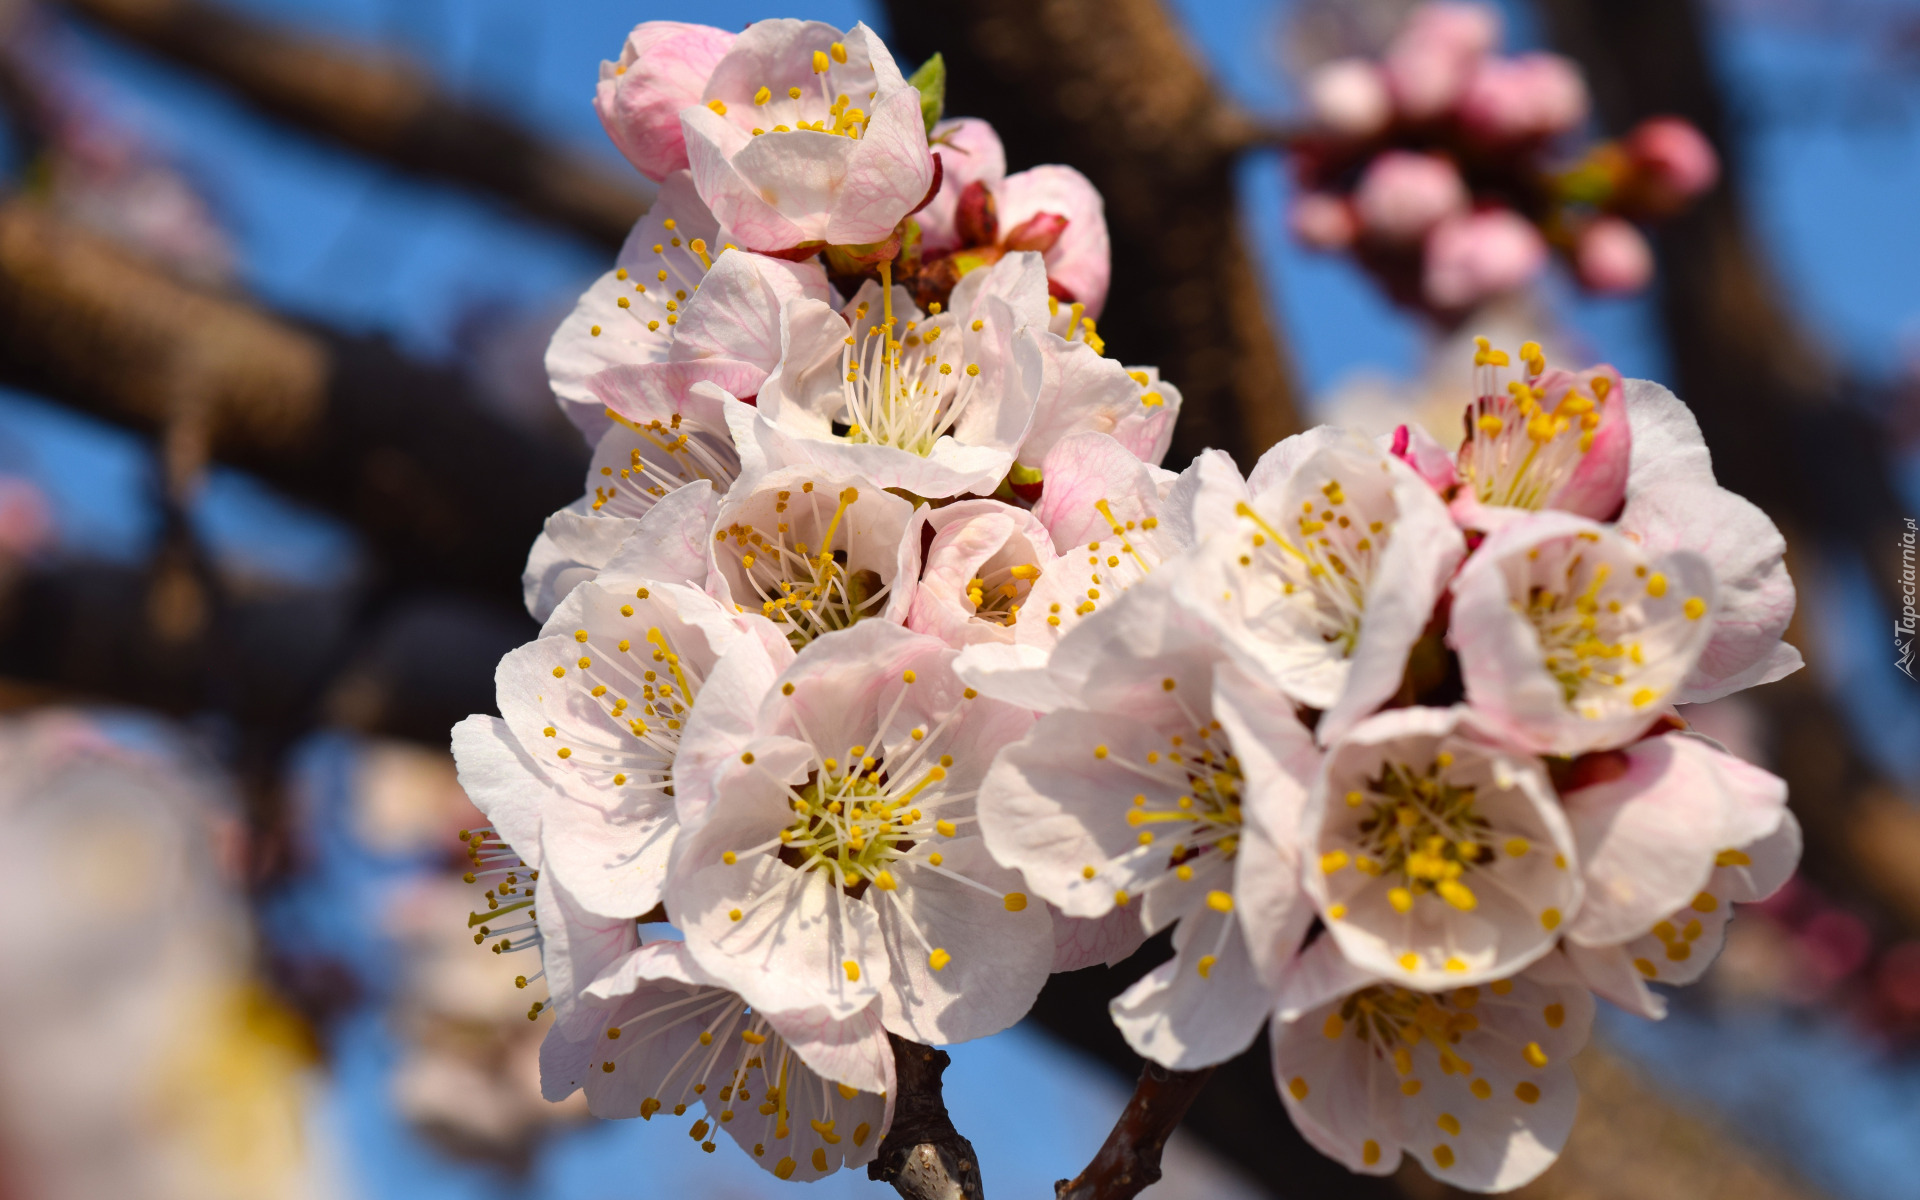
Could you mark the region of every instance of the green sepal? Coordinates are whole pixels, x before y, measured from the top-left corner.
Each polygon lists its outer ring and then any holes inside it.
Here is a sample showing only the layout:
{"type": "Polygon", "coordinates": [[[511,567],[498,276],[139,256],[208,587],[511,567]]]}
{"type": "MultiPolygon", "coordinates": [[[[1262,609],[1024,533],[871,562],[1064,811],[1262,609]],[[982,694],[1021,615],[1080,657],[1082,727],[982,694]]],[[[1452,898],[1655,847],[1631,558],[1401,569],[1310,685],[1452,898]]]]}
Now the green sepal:
{"type": "Polygon", "coordinates": [[[937,52],[927,60],[908,78],[907,83],[919,90],[921,108],[926,130],[930,134],[943,115],[946,89],[946,69],[942,55],[937,52]]]}

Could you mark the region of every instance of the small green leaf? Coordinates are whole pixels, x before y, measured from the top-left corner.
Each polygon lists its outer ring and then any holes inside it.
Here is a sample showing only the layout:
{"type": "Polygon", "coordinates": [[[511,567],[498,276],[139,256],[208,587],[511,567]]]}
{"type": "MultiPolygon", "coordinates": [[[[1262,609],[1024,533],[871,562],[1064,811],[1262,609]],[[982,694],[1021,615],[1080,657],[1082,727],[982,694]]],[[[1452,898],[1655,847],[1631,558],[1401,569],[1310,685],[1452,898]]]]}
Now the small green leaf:
{"type": "Polygon", "coordinates": [[[942,55],[936,52],[917,69],[906,82],[920,91],[922,115],[929,135],[942,117],[944,109],[946,82],[946,69],[942,55]]]}

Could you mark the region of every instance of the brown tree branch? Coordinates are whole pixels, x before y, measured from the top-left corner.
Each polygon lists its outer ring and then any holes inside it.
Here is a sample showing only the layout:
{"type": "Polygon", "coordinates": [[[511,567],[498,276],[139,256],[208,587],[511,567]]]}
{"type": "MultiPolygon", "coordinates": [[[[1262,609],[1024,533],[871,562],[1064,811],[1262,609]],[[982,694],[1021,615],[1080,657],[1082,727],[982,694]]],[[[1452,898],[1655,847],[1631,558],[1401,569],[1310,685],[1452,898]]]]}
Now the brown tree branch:
{"type": "Polygon", "coordinates": [[[1076,1178],[1056,1183],[1056,1200],[1130,1200],[1161,1178],[1161,1156],[1168,1139],[1214,1072],[1212,1067],[1196,1071],[1172,1071],[1151,1062],[1145,1063],[1133,1094],[1095,1158],[1076,1178]]]}
{"type": "Polygon", "coordinates": [[[1184,405],[1169,461],[1182,464],[1208,445],[1229,450],[1247,467],[1267,446],[1298,429],[1299,398],[1238,216],[1234,172],[1238,155],[1258,132],[1218,90],[1160,0],[984,0],[966,5],[890,0],[892,40],[904,60],[918,61],[938,50],[949,66],[947,112],[991,120],[1005,142],[1011,170],[1046,162],[1068,163],[1084,172],[1104,196],[1114,255],[1112,287],[1100,328],[1114,356],[1128,363],[1154,363],[1183,391],[1184,405]]]}
{"type": "Polygon", "coordinates": [[[125,425],[165,435],[170,455],[211,456],[250,470],[286,493],[349,521],[366,540],[383,581],[480,590],[502,599],[516,597],[523,558],[547,514],[580,494],[585,448],[531,436],[470,402],[465,381],[455,372],[408,363],[383,342],[295,324],[231,298],[186,286],[100,236],[75,228],[33,204],[0,201],[0,380],[125,425]]]}
{"type": "Polygon", "coordinates": [[[419,66],[388,50],[352,46],[312,34],[292,31],[202,0],[57,0],[62,6],[114,34],[216,81],[267,113],[406,172],[436,178],[503,197],[528,215],[572,229],[605,245],[618,245],[648,203],[648,191],[636,174],[548,140],[501,115],[444,93],[419,66]]]}
{"type": "Polygon", "coordinates": [[[955,1129],[946,1109],[942,1091],[942,1076],[951,1059],[945,1052],[888,1034],[895,1056],[897,1079],[893,1121],[868,1170],[869,1179],[890,1183],[904,1200],[984,1200],[978,1159],[970,1142],[955,1129]]]}

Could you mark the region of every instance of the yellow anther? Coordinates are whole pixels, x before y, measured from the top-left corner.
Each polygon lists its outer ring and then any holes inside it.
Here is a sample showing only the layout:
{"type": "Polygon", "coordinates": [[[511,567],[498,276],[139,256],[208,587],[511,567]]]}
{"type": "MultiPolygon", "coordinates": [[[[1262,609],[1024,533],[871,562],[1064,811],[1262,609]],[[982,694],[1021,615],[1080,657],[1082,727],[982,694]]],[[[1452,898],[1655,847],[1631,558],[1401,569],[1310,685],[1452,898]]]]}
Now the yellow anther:
{"type": "Polygon", "coordinates": [[[1227,892],[1219,890],[1214,890],[1209,892],[1206,899],[1209,908],[1220,913],[1229,913],[1233,911],[1234,905],[1233,897],[1227,892]]]}
{"type": "Polygon", "coordinates": [[[1547,1056],[1537,1042],[1529,1042],[1522,1051],[1523,1057],[1530,1065],[1537,1069],[1544,1068],[1548,1062],[1547,1056]]]}
{"type": "Polygon", "coordinates": [[[1003,897],[1003,905],[1008,912],[1019,912],[1025,910],[1028,904],[1028,899],[1025,894],[1018,892],[1010,892],[1003,897]]]}
{"type": "Polygon", "coordinates": [[[1389,890],[1388,897],[1391,905],[1398,912],[1404,914],[1410,911],[1413,905],[1413,895],[1406,887],[1395,887],[1389,890]]]}
{"type": "Polygon", "coordinates": [[[841,963],[848,982],[857,982],[860,978],[860,968],[857,962],[848,960],[841,963]]]}
{"type": "Polygon", "coordinates": [[[1203,978],[1210,978],[1210,973],[1217,960],[1214,955],[1204,955],[1198,960],[1197,967],[1198,974],[1203,978]]]}
{"type": "Polygon", "coordinates": [[[932,970],[939,971],[951,962],[951,956],[944,948],[936,948],[929,954],[929,965],[932,970]]]}

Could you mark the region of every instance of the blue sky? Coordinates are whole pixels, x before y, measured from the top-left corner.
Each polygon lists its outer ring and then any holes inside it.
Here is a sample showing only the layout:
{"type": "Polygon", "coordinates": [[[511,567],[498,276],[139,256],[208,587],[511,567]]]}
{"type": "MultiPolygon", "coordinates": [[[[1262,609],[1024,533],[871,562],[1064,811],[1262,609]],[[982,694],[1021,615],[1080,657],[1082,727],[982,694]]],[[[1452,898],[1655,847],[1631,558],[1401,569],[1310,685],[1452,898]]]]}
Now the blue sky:
{"type": "MultiPolygon", "coordinates": [[[[113,112],[171,151],[207,186],[238,239],[246,286],[274,306],[351,328],[388,334],[421,356],[451,355],[453,322],[481,306],[540,315],[568,302],[600,268],[600,254],[570,238],[518,222],[497,205],[381,169],[262,121],[206,85],[103,40],[83,35],[72,46],[113,112]]],[[[1759,123],[1745,159],[1756,222],[1795,309],[1836,355],[1872,375],[1891,372],[1920,328],[1920,223],[1913,215],[1920,184],[1920,96],[1911,82],[1874,90],[1873,120],[1848,126],[1802,120],[1759,123]]],[[[617,164],[588,103],[597,66],[636,20],[665,16],[733,27],[795,9],[733,0],[681,7],[588,0],[533,6],[522,0],[246,0],[243,6],[339,35],[396,42],[427,63],[450,87],[517,113],[523,120],[617,164]]],[[[997,1194],[1038,1194],[1092,1152],[1122,1095],[1037,1038],[1018,1031],[960,1051],[953,1077],[957,1117],[982,1150],[997,1194]]],[[[1271,296],[1310,391],[1321,392],[1360,367],[1407,373],[1418,368],[1423,337],[1344,262],[1298,252],[1281,234],[1287,185],[1277,158],[1259,158],[1242,169],[1244,214],[1271,279],[1271,296]]],[[[153,536],[151,464],[139,442],[29,398],[0,392],[0,470],[27,471],[50,488],[67,544],[121,559],[137,556],[153,536]]],[[[352,1170],[371,1196],[478,1197],[507,1192],[404,1138],[379,1097],[392,1046],[373,1020],[350,1024],[326,1119],[356,1148],[352,1170]]],[[[195,511],[208,541],[260,571],[310,582],[342,569],[352,545],[344,531],[232,472],[215,472],[195,511]]],[[[1808,86],[1888,79],[1871,45],[1834,34],[1735,26],[1715,48],[1739,109],[1767,117],[1790,112],[1808,86]]],[[[619,1194],[598,1182],[643,1151],[665,1194],[699,1193],[720,1169],[676,1130],[628,1125],[589,1130],[539,1167],[533,1191],[587,1198],[619,1194]]],[[[1273,53],[1284,9],[1260,0],[1180,0],[1178,7],[1221,80],[1250,108],[1281,113],[1289,100],[1273,53]]],[[[1661,375],[1662,354],[1644,301],[1578,301],[1556,287],[1563,317],[1628,374],[1661,375]]],[[[1867,661],[1855,632],[1873,623],[1855,602],[1863,582],[1841,577],[1826,638],[1839,665],[1867,661]]],[[[1872,710],[1897,714],[1879,748],[1890,764],[1911,763],[1920,724],[1911,690],[1875,698],[1872,710]]],[[[1841,1140],[1857,1125],[1863,1154],[1915,1134],[1907,1126],[1843,1124],[1819,1132],[1841,1140]]],[[[818,2],[803,13],[844,25],[874,14],[873,4],[818,2]]],[[[1776,1039],[1784,1069],[1842,1034],[1826,1029],[1799,1041],[1776,1039]]],[[[1703,1071],[1719,1070],[1744,1043],[1730,1035],[1698,1052],[1703,1071]]],[[[1853,1074],[1823,1077],[1823,1090],[1875,1079],[1851,1057],[1853,1074]]],[[[1650,1033],[1637,1044],[1659,1057],[1671,1044],[1650,1033]]],[[[727,1187],[757,1182],[736,1160],[727,1187]]],[[[1911,1090],[1897,1079],[1874,1084],[1886,1096],[1911,1090]]],[[[846,1193],[873,1194],[865,1180],[848,1180],[846,1193]]],[[[1522,18],[1515,39],[1535,36],[1522,18]]]]}

